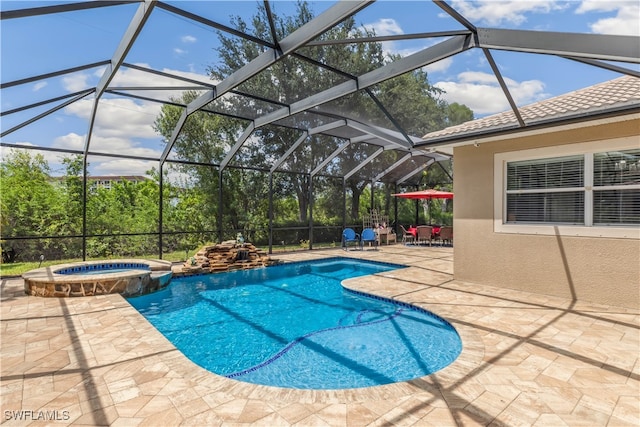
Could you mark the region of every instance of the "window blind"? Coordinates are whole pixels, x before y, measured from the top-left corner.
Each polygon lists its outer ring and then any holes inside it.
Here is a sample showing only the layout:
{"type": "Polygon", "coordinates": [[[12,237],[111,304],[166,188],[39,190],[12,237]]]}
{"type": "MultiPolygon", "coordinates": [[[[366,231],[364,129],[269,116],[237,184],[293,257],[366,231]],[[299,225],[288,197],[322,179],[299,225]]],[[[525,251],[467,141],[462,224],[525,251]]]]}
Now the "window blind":
{"type": "Polygon", "coordinates": [[[557,158],[541,159],[511,162],[507,163],[507,222],[530,223],[547,223],[584,224],[584,155],[557,158]]]}
{"type": "Polygon", "coordinates": [[[640,149],[634,149],[559,157],[508,162],[506,169],[506,223],[543,223],[585,225],[640,225],[640,149]],[[592,167],[585,167],[587,162],[592,162],[592,167]]]}
{"type": "Polygon", "coordinates": [[[627,225],[640,224],[640,148],[635,150],[615,151],[594,154],[593,221],[594,225],[627,225]]]}
{"type": "Polygon", "coordinates": [[[508,163],[507,170],[507,190],[528,190],[537,189],[544,190],[549,189],[584,187],[584,156],[571,156],[569,157],[521,161],[508,163]]]}

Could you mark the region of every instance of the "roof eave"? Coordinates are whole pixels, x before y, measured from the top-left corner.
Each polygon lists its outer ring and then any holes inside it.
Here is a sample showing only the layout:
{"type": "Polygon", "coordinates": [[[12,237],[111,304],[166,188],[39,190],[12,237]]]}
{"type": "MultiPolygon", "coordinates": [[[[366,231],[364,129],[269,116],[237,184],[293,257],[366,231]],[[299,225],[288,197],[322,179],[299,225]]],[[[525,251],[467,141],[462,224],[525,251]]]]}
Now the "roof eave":
{"type": "Polygon", "coordinates": [[[543,130],[568,125],[623,116],[640,113],[640,104],[632,104],[620,108],[605,110],[598,112],[585,113],[557,118],[553,118],[545,120],[541,120],[523,127],[518,126],[517,123],[495,129],[488,129],[475,132],[469,132],[462,135],[454,135],[423,140],[423,142],[416,143],[415,147],[420,148],[469,145],[477,143],[483,140],[503,137],[505,136],[543,130]]]}

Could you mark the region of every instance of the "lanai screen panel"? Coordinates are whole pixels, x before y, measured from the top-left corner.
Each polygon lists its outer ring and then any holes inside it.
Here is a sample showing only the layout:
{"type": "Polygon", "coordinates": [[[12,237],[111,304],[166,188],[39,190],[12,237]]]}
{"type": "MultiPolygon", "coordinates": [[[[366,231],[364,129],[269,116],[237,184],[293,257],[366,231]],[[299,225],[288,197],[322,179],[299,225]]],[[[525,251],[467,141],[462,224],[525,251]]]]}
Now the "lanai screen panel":
{"type": "MultiPolygon", "coordinates": [[[[199,95],[215,86],[213,81],[207,76],[173,72],[171,73],[155,70],[146,65],[131,64],[127,62],[117,71],[106,93],[124,96],[130,96],[132,100],[184,105],[199,95]]],[[[144,107],[151,105],[140,102],[144,107]]]]}
{"type": "Polygon", "coordinates": [[[244,82],[237,87],[238,91],[252,94],[288,105],[312,95],[330,88],[345,81],[346,77],[318,65],[314,59],[309,60],[293,55],[284,57],[255,76],[244,82]]]}
{"type": "Polygon", "coordinates": [[[307,130],[317,134],[318,132],[327,133],[326,127],[336,123],[343,119],[329,112],[326,113],[316,109],[309,111],[305,111],[287,116],[272,123],[285,128],[293,128],[301,130],[307,130]]]}
{"type": "Polygon", "coordinates": [[[347,94],[336,99],[325,102],[318,107],[319,111],[329,112],[341,117],[354,120],[362,124],[371,125],[375,124],[376,126],[393,129],[394,127],[393,123],[365,89],[347,94]]]}
{"type": "Polygon", "coordinates": [[[385,150],[354,173],[349,176],[348,180],[363,181],[369,182],[384,171],[390,168],[398,161],[409,154],[405,151],[390,149],[385,149],[385,150]]]}
{"type": "MultiPolygon", "coordinates": [[[[53,14],[34,15],[15,19],[2,19],[2,62],[20,63],[19,67],[2,67],[2,83],[6,82],[99,62],[110,59],[138,6],[134,4],[109,5],[105,2],[95,2],[98,7],[85,10],[70,10],[53,14]],[[46,34],[36,37],[31,36],[41,28],[47,28],[46,34]],[[29,74],[15,74],[28,69],[29,74]],[[80,38],[83,42],[77,43],[80,38]]],[[[2,11],[25,9],[41,6],[52,6],[68,2],[27,2],[23,1],[7,2],[3,1],[2,11]]],[[[49,85],[38,90],[40,97],[56,87],[56,85],[49,85]]]]}
{"type": "Polygon", "coordinates": [[[204,109],[217,114],[249,120],[254,120],[264,114],[277,110],[280,106],[277,104],[260,98],[248,93],[234,90],[221,96],[215,100],[207,104],[204,109]]]}
{"type": "MultiPolygon", "coordinates": [[[[3,66],[3,82],[31,77],[20,96],[14,87],[3,86],[3,131],[16,129],[3,136],[3,144],[27,144],[82,152],[89,138],[88,153],[117,153],[137,159],[163,158],[164,142],[173,138],[170,131],[153,135],[153,120],[159,115],[159,103],[190,105],[185,126],[176,130],[178,147],[172,149],[167,158],[193,161],[213,163],[222,161],[252,119],[258,130],[270,124],[283,124],[285,132],[308,130],[329,124],[331,119],[355,121],[359,129],[373,126],[397,132],[390,146],[416,143],[412,136],[449,124],[423,115],[425,108],[407,109],[415,92],[393,90],[397,85],[415,74],[413,70],[424,72],[443,100],[469,105],[477,114],[485,114],[481,104],[487,104],[477,89],[486,81],[491,92],[513,97],[516,108],[575,88],[571,86],[539,88],[569,62],[574,65],[568,75],[581,76],[598,68],[590,80],[616,78],[624,70],[604,69],[621,65],[638,74],[637,57],[628,53],[629,63],[606,61],[589,65],[569,59],[573,47],[585,58],[599,50],[575,38],[559,55],[554,45],[534,49],[537,53],[516,53],[547,33],[525,31],[541,28],[532,21],[504,17],[490,23],[482,16],[479,4],[434,2],[384,2],[359,3],[310,2],[308,14],[298,20],[295,2],[173,2],[148,2],[149,18],[139,22],[134,17],[145,8],[140,2],[122,3],[3,2],[3,11],[35,6],[57,6],[40,15],[15,17],[2,20],[3,40],[21,40],[20,48],[8,43],[3,50],[2,64],[22,63],[32,76],[15,75],[17,68],[3,66]],[[226,120],[236,120],[232,127],[207,138],[196,138],[197,148],[210,152],[206,156],[179,150],[185,133],[195,133],[191,127],[201,105],[183,95],[191,92],[214,99],[203,107],[226,120]],[[445,57],[425,55],[420,63],[409,60],[451,41],[464,39],[468,45],[444,51],[445,57]],[[102,90],[94,123],[90,111],[95,87],[102,90]],[[223,56],[221,40],[243,48],[223,56]],[[474,73],[442,74],[463,64],[474,73]],[[499,45],[484,49],[473,48],[488,38],[499,45]],[[106,117],[118,117],[118,128],[103,126],[106,117]],[[118,70],[105,88],[100,85],[110,75],[107,63],[118,70]],[[54,129],[61,116],[69,126],[64,133],[54,129]],[[149,119],[145,129],[133,129],[144,115],[149,119]],[[343,17],[328,25],[333,13],[316,18],[328,10],[343,17]],[[524,47],[512,46],[518,43],[502,34],[518,35],[524,47]],[[4,100],[20,99],[23,105],[9,105],[4,100]],[[68,74],[36,78],[66,69],[68,74]],[[42,38],[25,37],[42,29],[42,38]],[[254,16],[261,16],[261,24],[254,28],[254,16]],[[197,52],[198,64],[186,58],[197,52]],[[514,77],[516,70],[529,73],[514,77]],[[26,130],[38,126],[40,133],[26,130]],[[216,79],[210,79],[211,71],[217,72],[216,79]],[[477,30],[479,37],[467,37],[477,30]],[[502,79],[507,90],[499,88],[502,79]],[[52,134],[43,136],[42,128],[52,134]]],[[[541,9],[533,12],[546,15],[546,30],[565,31],[562,16],[581,11],[568,7],[551,11],[541,9]]],[[[260,144],[257,130],[228,162],[239,167],[253,160],[246,154],[260,144]]],[[[385,155],[353,174],[380,175],[373,170],[385,155]]],[[[258,156],[256,167],[267,166],[270,158],[258,156]]],[[[329,135],[344,139],[350,132],[337,131],[329,135]]],[[[576,78],[566,83],[585,86],[584,80],[576,78]]],[[[634,40],[611,39],[626,47],[634,40]]],[[[326,169],[338,173],[332,165],[344,156],[343,152],[326,169]]],[[[620,55],[618,43],[609,44],[620,55]]],[[[357,141],[357,131],[347,137],[357,141]]],[[[295,143],[294,134],[284,139],[295,143]]],[[[386,150],[389,141],[381,138],[386,150]]]]}
{"type": "MultiPolygon", "coordinates": [[[[248,122],[230,117],[213,114],[203,111],[197,111],[187,117],[184,125],[169,153],[168,159],[192,162],[202,164],[219,165],[234,144],[239,134],[238,129],[248,122]]],[[[169,122],[175,122],[184,109],[179,106],[169,122]]],[[[171,134],[166,134],[164,140],[168,141],[171,134]]],[[[169,126],[169,131],[173,128],[169,126]]]]}
{"type": "Polygon", "coordinates": [[[363,143],[351,143],[336,159],[335,171],[334,175],[341,177],[345,176],[358,167],[377,151],[381,148],[374,145],[363,143]]]}
{"type": "Polygon", "coordinates": [[[345,141],[319,134],[310,136],[303,141],[281,165],[280,170],[305,174],[309,173],[317,167],[345,141]]]}
{"type": "Polygon", "coordinates": [[[380,182],[389,183],[393,183],[397,182],[403,178],[407,177],[402,184],[405,184],[419,182],[420,172],[426,168],[426,166],[432,159],[426,156],[417,155],[419,156],[414,156],[391,171],[379,180],[380,182]],[[416,173],[408,177],[407,176],[415,172],[416,173]]]}
{"type": "MultiPolygon", "coordinates": [[[[282,157],[289,147],[303,133],[294,129],[285,129],[274,126],[266,126],[251,130],[251,133],[234,155],[229,160],[228,166],[232,167],[247,168],[255,168],[268,172],[277,161],[282,157]]],[[[240,138],[250,129],[250,123],[246,122],[247,127],[243,130],[243,134],[235,138],[236,143],[240,142],[240,138]]],[[[228,151],[225,155],[229,155],[228,151]]]]}

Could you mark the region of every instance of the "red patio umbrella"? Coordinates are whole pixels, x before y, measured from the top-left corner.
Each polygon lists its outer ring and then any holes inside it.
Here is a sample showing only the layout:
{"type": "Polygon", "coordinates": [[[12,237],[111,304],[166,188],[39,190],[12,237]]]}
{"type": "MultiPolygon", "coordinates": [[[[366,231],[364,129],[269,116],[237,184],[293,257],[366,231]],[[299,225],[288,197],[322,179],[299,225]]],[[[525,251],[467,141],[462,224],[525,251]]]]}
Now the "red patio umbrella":
{"type": "MultiPolygon", "coordinates": [[[[409,199],[424,199],[428,200],[429,204],[428,206],[429,214],[428,222],[431,223],[431,205],[430,200],[435,198],[446,199],[452,199],[454,194],[451,192],[442,191],[433,189],[427,189],[418,191],[402,193],[393,194],[393,196],[409,199]]],[[[418,214],[416,210],[416,224],[418,221],[418,214]]]]}
{"type": "Polygon", "coordinates": [[[393,196],[410,199],[430,199],[435,198],[448,199],[452,199],[454,194],[451,192],[442,191],[433,189],[426,189],[428,190],[423,190],[411,192],[393,194],[393,196]]]}

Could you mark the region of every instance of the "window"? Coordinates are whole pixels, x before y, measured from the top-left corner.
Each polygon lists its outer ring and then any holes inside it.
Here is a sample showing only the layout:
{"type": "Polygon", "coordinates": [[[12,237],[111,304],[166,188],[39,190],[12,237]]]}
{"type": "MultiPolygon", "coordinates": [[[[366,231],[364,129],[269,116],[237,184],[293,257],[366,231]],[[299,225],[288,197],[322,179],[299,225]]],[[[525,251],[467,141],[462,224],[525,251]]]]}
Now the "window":
{"type": "Polygon", "coordinates": [[[540,159],[512,162],[507,163],[507,222],[584,224],[584,156],[573,156],[553,159],[540,159]]]}
{"type": "Polygon", "coordinates": [[[517,152],[496,154],[495,161],[496,172],[495,189],[503,194],[503,198],[496,198],[494,213],[496,231],[501,232],[552,234],[562,231],[572,235],[583,235],[640,238],[640,149],[637,143],[620,145],[606,143],[607,151],[595,148],[604,146],[601,142],[528,150],[517,152]],[[585,148],[580,154],[575,151],[585,148]]]}
{"type": "Polygon", "coordinates": [[[618,151],[594,154],[593,209],[593,225],[624,224],[640,224],[640,149],[632,150],[618,151]]]}

